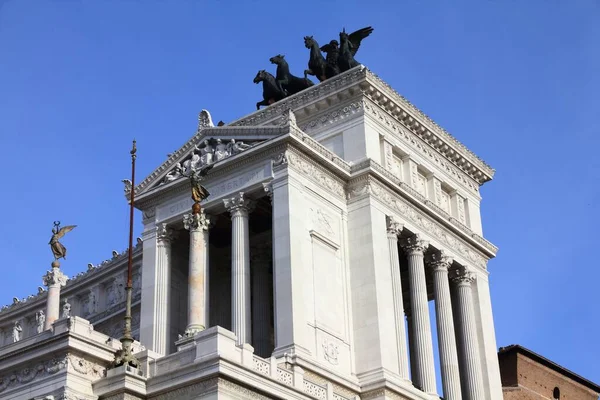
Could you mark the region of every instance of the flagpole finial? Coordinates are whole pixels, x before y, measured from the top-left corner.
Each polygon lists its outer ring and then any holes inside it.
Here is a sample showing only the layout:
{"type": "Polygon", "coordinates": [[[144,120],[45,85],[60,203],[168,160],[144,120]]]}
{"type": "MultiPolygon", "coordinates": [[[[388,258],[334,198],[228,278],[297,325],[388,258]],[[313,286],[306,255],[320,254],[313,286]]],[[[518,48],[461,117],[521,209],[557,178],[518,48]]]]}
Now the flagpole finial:
{"type": "Polygon", "coordinates": [[[137,140],[133,139],[132,151],[131,149],[130,154],[131,154],[134,159],[136,154],[137,149],[136,145],[136,141],[137,140]]]}

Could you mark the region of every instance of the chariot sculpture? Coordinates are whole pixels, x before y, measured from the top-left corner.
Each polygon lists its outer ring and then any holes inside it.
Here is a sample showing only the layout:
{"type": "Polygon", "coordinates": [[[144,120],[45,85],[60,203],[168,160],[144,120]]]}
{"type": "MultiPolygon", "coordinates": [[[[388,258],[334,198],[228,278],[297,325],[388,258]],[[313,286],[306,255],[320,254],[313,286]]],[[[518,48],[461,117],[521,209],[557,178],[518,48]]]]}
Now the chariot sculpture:
{"type": "Polygon", "coordinates": [[[257,110],[262,106],[268,106],[286,97],[295,94],[315,84],[307,77],[310,75],[314,76],[321,82],[355,67],[360,64],[354,57],[360,47],[362,40],[369,36],[373,31],[373,27],[366,27],[351,33],[346,33],[345,27],[339,35],[339,41],[333,40],[320,47],[317,41],[311,36],[304,36],[305,47],[310,50],[310,55],[307,68],[304,72],[304,77],[293,76],[283,54],[279,54],[270,58],[270,62],[277,65],[275,76],[264,70],[259,70],[253,81],[256,85],[262,82],[263,94],[263,100],[256,103],[257,110]]]}

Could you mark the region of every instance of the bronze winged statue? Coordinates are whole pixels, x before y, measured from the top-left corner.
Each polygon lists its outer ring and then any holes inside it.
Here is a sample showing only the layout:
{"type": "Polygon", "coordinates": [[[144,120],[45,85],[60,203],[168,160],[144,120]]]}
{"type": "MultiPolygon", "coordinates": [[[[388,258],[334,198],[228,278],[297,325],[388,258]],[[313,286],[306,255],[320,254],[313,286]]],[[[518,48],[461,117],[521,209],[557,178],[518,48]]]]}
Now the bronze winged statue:
{"type": "Polygon", "coordinates": [[[208,191],[201,183],[201,182],[213,165],[209,165],[199,170],[195,169],[191,171],[190,177],[192,192],[192,198],[195,203],[199,203],[210,195],[208,191]]]}
{"type": "Polygon", "coordinates": [[[66,250],[65,246],[60,243],[59,240],[61,238],[67,233],[74,229],[77,225],[71,225],[60,228],[60,221],[55,221],[54,226],[52,230],[53,235],[52,236],[49,243],[54,256],[56,261],[61,258],[66,259],[67,250],[66,250]]]}
{"type": "Polygon", "coordinates": [[[349,34],[345,33],[345,27],[342,32],[339,33],[340,38],[338,62],[338,66],[340,70],[340,73],[350,69],[360,64],[354,57],[360,46],[362,40],[370,35],[373,31],[373,27],[366,27],[349,34]]]}

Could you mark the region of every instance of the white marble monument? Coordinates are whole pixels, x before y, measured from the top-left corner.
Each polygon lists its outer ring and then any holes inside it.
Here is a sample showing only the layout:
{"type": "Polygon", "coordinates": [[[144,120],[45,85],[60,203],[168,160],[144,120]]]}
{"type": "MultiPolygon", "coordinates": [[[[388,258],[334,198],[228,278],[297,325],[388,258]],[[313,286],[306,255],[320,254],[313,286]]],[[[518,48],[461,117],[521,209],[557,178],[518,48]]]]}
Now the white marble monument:
{"type": "Polygon", "coordinates": [[[482,234],[479,187],[493,178],[494,170],[365,67],[359,66],[224,126],[214,127],[207,111],[201,111],[197,133],[136,187],[126,186],[126,196],[135,189],[137,208],[143,212],[143,233],[134,252],[133,329],[142,369],[109,368],[123,325],[126,254],[115,253],[111,259],[68,281],[60,291],[60,308],[69,303],[70,315],[54,320],[49,311],[40,323],[49,293],[45,291],[0,310],[0,399],[72,398],[77,399],[399,399],[502,400],[502,395],[486,262],[498,251],[482,234]],[[188,170],[210,164],[214,165],[203,182],[211,195],[202,202],[203,213],[193,217],[188,170]],[[21,321],[22,331],[14,335],[15,321],[21,321]],[[430,302],[434,302],[435,315],[430,315],[430,302]],[[440,346],[432,346],[435,334],[440,346]],[[437,331],[430,329],[435,318],[437,331]]]}

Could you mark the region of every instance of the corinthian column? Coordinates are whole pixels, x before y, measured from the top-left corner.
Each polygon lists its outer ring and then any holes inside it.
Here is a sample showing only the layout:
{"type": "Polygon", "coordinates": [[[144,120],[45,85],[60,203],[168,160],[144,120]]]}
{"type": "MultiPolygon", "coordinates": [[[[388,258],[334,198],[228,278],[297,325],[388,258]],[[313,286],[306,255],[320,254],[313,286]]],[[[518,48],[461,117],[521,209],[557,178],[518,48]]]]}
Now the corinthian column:
{"type": "Polygon", "coordinates": [[[452,279],[456,286],[456,291],[458,322],[458,327],[457,332],[461,350],[462,371],[462,380],[466,400],[478,400],[484,398],[484,392],[479,351],[476,323],[474,317],[473,294],[472,296],[471,284],[475,279],[475,275],[465,270],[457,270],[452,279]]]}
{"type": "Polygon", "coordinates": [[[250,201],[246,199],[242,191],[237,196],[224,200],[224,204],[230,213],[232,221],[232,328],[237,337],[237,344],[251,343],[251,307],[249,237],[249,228],[248,217],[250,205],[250,201]]]}
{"type": "Polygon", "coordinates": [[[49,271],[42,277],[44,285],[48,287],[46,310],[46,316],[44,330],[50,329],[54,321],[55,321],[59,318],[60,308],[60,291],[62,286],[65,286],[68,278],[60,270],[58,261],[54,261],[52,264],[52,270],[49,271]]]}
{"type": "Polygon", "coordinates": [[[190,233],[189,271],[188,282],[188,324],[184,334],[187,336],[192,336],[206,328],[208,317],[209,280],[208,279],[208,236],[209,220],[202,209],[201,212],[184,215],[184,226],[190,233]]]}
{"type": "Polygon", "coordinates": [[[433,272],[435,305],[437,326],[438,342],[444,399],[447,400],[461,400],[462,396],[461,394],[460,377],[452,311],[448,272],[448,268],[452,264],[453,260],[441,251],[432,254],[431,261],[429,265],[433,272]]]}
{"type": "Polygon", "coordinates": [[[173,231],[167,227],[166,222],[157,227],[156,271],[156,281],[155,285],[156,307],[155,311],[156,315],[155,347],[154,351],[165,355],[169,353],[169,304],[170,292],[171,242],[173,238],[173,231]]]}
{"type": "Polygon", "coordinates": [[[435,373],[434,364],[432,338],[428,305],[428,301],[424,263],[424,251],[428,247],[428,243],[417,236],[419,235],[414,235],[404,241],[403,246],[408,258],[408,263],[410,286],[412,329],[410,333],[412,337],[413,349],[415,353],[413,360],[415,363],[414,371],[417,373],[413,377],[413,383],[423,391],[432,394],[436,393],[435,373]]]}
{"type": "Polygon", "coordinates": [[[408,357],[406,341],[406,336],[404,314],[402,289],[398,248],[398,235],[402,232],[403,226],[391,217],[387,217],[387,223],[388,243],[389,247],[393,297],[396,326],[396,335],[398,351],[399,365],[399,374],[402,379],[409,380],[408,357]]]}

